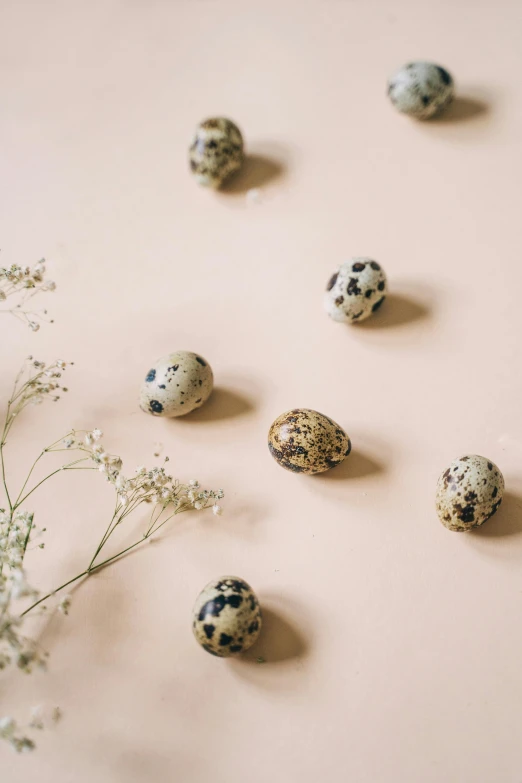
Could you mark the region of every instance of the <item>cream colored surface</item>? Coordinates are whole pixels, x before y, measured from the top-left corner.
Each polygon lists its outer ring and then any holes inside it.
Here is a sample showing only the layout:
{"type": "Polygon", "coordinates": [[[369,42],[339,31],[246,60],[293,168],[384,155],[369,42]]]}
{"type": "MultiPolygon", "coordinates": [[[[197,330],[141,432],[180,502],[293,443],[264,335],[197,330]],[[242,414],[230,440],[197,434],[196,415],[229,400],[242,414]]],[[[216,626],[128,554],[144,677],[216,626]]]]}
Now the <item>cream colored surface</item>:
{"type": "MultiPolygon", "coordinates": [[[[2,315],[0,396],[4,400],[23,356],[75,359],[66,401],[28,413],[10,447],[11,475],[20,477],[31,454],[72,426],[102,427],[106,445],[130,466],[153,462],[154,442],[161,441],[177,475],[226,490],[226,516],[183,516],[159,541],[92,578],[75,592],[70,617],[55,620],[43,638],[52,656],[49,674],[1,680],[2,711],[22,717],[34,703],[60,704],[65,720],[42,739],[36,756],[19,758],[0,747],[0,778],[11,783],[171,783],[349,780],[359,783],[521,783],[522,503],[520,184],[522,177],[521,5],[513,2],[316,1],[218,1],[2,0],[0,25],[0,208],[1,263],[30,263],[45,255],[60,288],[46,300],[56,322],[35,335],[2,315]],[[266,610],[263,635],[243,661],[219,661],[199,650],[191,631],[191,607],[202,586],[222,573],[238,573],[251,584],[266,610]],[[292,475],[275,464],[266,447],[267,428],[280,411],[303,406],[325,411],[351,434],[354,452],[342,466],[320,477],[292,475]],[[506,477],[506,496],[498,514],[477,533],[453,535],[439,523],[434,507],[436,480],[446,466],[461,453],[487,454],[506,477]],[[139,411],[136,391],[151,362],[181,345],[202,353],[214,368],[216,387],[212,400],[191,418],[158,420],[139,411]],[[213,114],[226,114],[240,123],[251,158],[241,178],[218,194],[199,188],[187,168],[187,146],[196,123],[213,114]],[[378,258],[386,270],[391,294],[385,310],[357,328],[334,324],[322,310],[323,288],[333,268],[357,254],[378,258]],[[385,95],[387,77],[404,62],[419,57],[442,63],[454,74],[460,99],[442,120],[419,124],[397,114],[385,95]],[[260,188],[259,204],[245,196],[250,188],[260,188]]],[[[97,474],[63,476],[41,493],[33,509],[49,530],[47,549],[31,553],[31,577],[45,588],[83,568],[111,514],[112,496],[97,474]]]]}

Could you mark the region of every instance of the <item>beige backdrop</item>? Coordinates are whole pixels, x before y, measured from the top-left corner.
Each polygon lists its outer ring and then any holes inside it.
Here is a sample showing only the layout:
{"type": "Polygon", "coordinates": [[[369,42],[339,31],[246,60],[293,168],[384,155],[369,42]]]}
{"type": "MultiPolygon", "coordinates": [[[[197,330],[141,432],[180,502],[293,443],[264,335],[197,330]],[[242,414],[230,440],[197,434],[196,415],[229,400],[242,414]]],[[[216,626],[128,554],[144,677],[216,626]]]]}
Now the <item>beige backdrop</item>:
{"type": "MultiPolygon", "coordinates": [[[[2,315],[0,394],[4,404],[13,375],[25,354],[75,360],[68,397],[58,405],[29,411],[9,449],[11,476],[20,476],[31,455],[70,427],[102,427],[106,443],[129,467],[153,463],[154,443],[161,442],[177,476],[225,489],[226,516],[185,515],[156,542],[90,580],[75,593],[71,616],[55,621],[43,639],[52,656],[48,675],[2,677],[1,710],[23,718],[32,704],[60,704],[65,720],[42,738],[35,756],[19,758],[0,746],[0,778],[7,783],[283,782],[350,781],[362,783],[514,783],[521,782],[522,504],[520,184],[522,173],[521,6],[516,2],[337,0],[191,0],[3,0],[0,4],[0,231],[2,263],[32,263],[44,254],[59,290],[45,300],[56,321],[35,334],[2,315]],[[227,572],[251,581],[266,610],[266,631],[252,654],[232,663],[211,658],[198,648],[191,635],[191,605],[204,583],[227,572]],[[438,523],[433,507],[436,478],[450,460],[468,451],[496,460],[506,476],[508,495],[499,515],[477,534],[451,534],[438,523]],[[344,466],[321,477],[294,476],[275,465],[266,448],[267,427],[278,414],[293,406],[315,407],[345,426],[355,450],[344,466]],[[137,409],[137,388],[154,358],[179,348],[202,352],[214,367],[217,388],[212,402],[187,420],[152,419],[137,409]],[[353,329],[331,322],[322,311],[323,288],[334,268],[353,254],[375,256],[387,270],[393,296],[374,321],[353,329]],[[218,112],[239,122],[252,157],[243,177],[219,195],[198,188],[187,169],[187,145],[196,122],[218,112]],[[445,118],[421,125],[395,113],[384,96],[387,76],[413,58],[435,59],[455,74],[461,99],[445,118]]],[[[81,569],[105,528],[114,499],[97,474],[62,475],[35,499],[34,509],[48,529],[46,551],[31,553],[30,575],[43,589],[81,569]]]]}

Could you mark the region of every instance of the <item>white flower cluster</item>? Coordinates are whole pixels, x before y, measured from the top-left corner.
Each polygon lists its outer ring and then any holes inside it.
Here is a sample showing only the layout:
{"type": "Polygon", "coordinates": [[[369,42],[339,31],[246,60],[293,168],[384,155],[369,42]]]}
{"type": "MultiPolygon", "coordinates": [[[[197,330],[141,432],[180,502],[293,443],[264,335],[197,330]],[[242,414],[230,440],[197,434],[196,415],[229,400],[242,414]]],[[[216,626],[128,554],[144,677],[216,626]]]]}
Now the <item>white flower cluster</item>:
{"type": "Polygon", "coordinates": [[[28,737],[21,734],[18,726],[15,720],[10,717],[0,718],[0,738],[6,740],[16,752],[22,753],[33,750],[35,746],[34,742],[28,737]]]}
{"type": "Polygon", "coordinates": [[[67,365],[65,361],[59,360],[47,365],[29,355],[16,380],[14,392],[8,406],[8,418],[13,419],[27,404],[40,404],[46,399],[57,401],[60,397],[59,392],[67,392],[68,388],[62,385],[60,380],[67,365]],[[28,373],[28,377],[24,381],[24,376],[28,373]]]}
{"type": "MultiPolygon", "coordinates": [[[[121,473],[123,465],[121,458],[106,451],[100,440],[104,436],[100,429],[95,429],[86,433],[72,433],[64,439],[63,444],[67,449],[75,449],[85,452],[92,460],[99,470],[116,489],[119,509],[133,509],[143,502],[156,504],[164,508],[171,506],[179,512],[192,508],[198,510],[208,507],[211,503],[214,514],[219,514],[223,511],[216,501],[224,497],[223,490],[201,490],[198,480],[191,480],[185,485],[166,473],[164,465],[148,469],[141,466],[136,469],[134,477],[128,478],[121,473]]],[[[166,456],[164,464],[170,460],[166,456]]]]}
{"type": "MultiPolygon", "coordinates": [[[[25,732],[11,716],[0,718],[0,739],[6,740],[16,752],[21,753],[30,751],[34,749],[35,745],[34,741],[28,736],[24,736],[25,732]]],[[[45,710],[40,706],[32,707],[31,716],[28,729],[42,730],[51,722],[57,724],[61,718],[62,713],[59,707],[54,707],[51,711],[45,710]]]]}
{"type": "Polygon", "coordinates": [[[45,668],[46,655],[39,647],[36,642],[23,636],[20,632],[21,620],[19,615],[12,610],[12,604],[19,599],[28,598],[35,600],[39,594],[27,581],[23,563],[28,544],[36,532],[31,513],[18,510],[12,514],[1,509],[0,514],[0,670],[14,662],[24,673],[30,673],[35,666],[45,668]]]}
{"type": "MultiPolygon", "coordinates": [[[[0,477],[9,510],[0,509],[0,670],[12,665],[27,673],[38,667],[45,668],[47,656],[38,643],[22,634],[22,626],[25,616],[38,610],[47,611],[46,602],[61,594],[54,606],[55,610],[67,615],[71,604],[71,597],[62,593],[68,586],[85,578],[151,538],[174,516],[184,511],[205,509],[211,505],[214,515],[223,513],[218,501],[225,495],[222,490],[203,490],[195,479],[184,484],[166,472],[167,456],[162,465],[149,469],[139,466],[133,475],[125,476],[121,457],[109,453],[101,443],[103,434],[99,429],[70,432],[42,450],[33,463],[17,496],[8,485],[5,467],[5,448],[15,421],[27,405],[40,403],[47,399],[58,400],[60,391],[67,391],[61,380],[67,364],[60,360],[48,365],[29,356],[16,379],[0,436],[0,477]],[[27,581],[24,564],[29,544],[46,529],[39,530],[34,526],[33,514],[23,510],[30,495],[53,476],[69,470],[98,470],[113,487],[116,493],[115,509],[106,530],[86,567],[74,577],[44,595],[39,594],[27,581]],[[104,548],[113,534],[130,513],[137,509],[142,503],[149,504],[151,514],[147,516],[144,530],[138,540],[113,554],[105,555],[104,548]],[[38,481],[32,478],[35,469],[49,452],[76,451],[72,459],[38,481]]],[[[6,740],[18,753],[35,748],[30,736],[31,730],[44,727],[42,720],[35,716],[25,731],[10,717],[0,718],[0,739],[6,740]]],[[[44,543],[32,545],[42,548],[44,543]]]]}
{"type": "Polygon", "coordinates": [[[11,585],[10,598],[15,599],[35,595],[35,591],[26,583],[23,567],[23,560],[33,528],[33,513],[18,510],[12,515],[4,511],[0,512],[0,609],[6,604],[4,584],[6,583],[7,577],[4,572],[4,565],[10,576],[11,585]]]}
{"type": "MultiPolygon", "coordinates": [[[[37,331],[40,327],[41,314],[24,309],[25,302],[38,293],[54,291],[56,287],[55,281],[44,279],[45,269],[45,260],[41,259],[33,267],[14,265],[7,267],[0,267],[0,302],[6,301],[10,296],[18,296],[18,302],[13,308],[3,312],[9,312],[23,320],[33,331],[37,331]]],[[[43,311],[43,315],[47,315],[47,311],[43,311]]]]}

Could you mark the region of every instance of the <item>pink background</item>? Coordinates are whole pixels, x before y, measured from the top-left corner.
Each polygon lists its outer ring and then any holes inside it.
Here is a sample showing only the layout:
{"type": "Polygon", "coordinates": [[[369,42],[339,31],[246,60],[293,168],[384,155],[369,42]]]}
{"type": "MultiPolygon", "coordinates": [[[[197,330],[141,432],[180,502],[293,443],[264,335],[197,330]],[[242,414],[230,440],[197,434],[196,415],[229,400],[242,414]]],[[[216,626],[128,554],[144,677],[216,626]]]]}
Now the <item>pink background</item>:
{"type": "MultiPolygon", "coordinates": [[[[48,674],[2,677],[1,712],[24,718],[32,704],[61,705],[63,723],[41,736],[37,754],[19,759],[0,746],[1,778],[9,783],[224,782],[348,780],[360,783],[518,783],[522,782],[521,707],[522,500],[520,184],[522,177],[521,5],[514,0],[490,2],[341,1],[147,0],[3,0],[0,4],[0,230],[2,263],[32,263],[44,255],[59,291],[42,298],[57,322],[35,334],[2,315],[0,394],[3,402],[23,356],[73,359],[68,397],[57,405],[29,411],[9,449],[10,473],[15,480],[34,453],[72,426],[103,428],[105,445],[123,457],[128,470],[153,462],[154,443],[162,442],[175,475],[225,489],[226,516],[184,515],[158,541],[89,580],[74,595],[71,617],[54,620],[43,639],[52,656],[48,674]],[[266,610],[265,633],[250,655],[228,663],[199,650],[191,635],[191,604],[207,581],[228,572],[249,580],[266,610]],[[316,408],[344,425],[355,449],[344,466],[321,477],[295,476],[279,468],[266,450],[267,427],[278,414],[296,405],[316,408]],[[444,530],[434,512],[435,479],[452,459],[470,451],[497,461],[507,480],[507,497],[498,515],[479,532],[461,536],[444,530]],[[176,348],[198,351],[213,365],[218,389],[206,408],[183,420],[156,420],[138,411],[138,385],[154,359],[176,348]],[[198,120],[221,113],[239,122],[254,160],[227,192],[217,194],[198,188],[187,169],[187,145],[198,120]],[[393,294],[376,319],[353,329],[331,322],[322,311],[323,288],[337,265],[353,255],[371,255],[384,264],[393,294]],[[386,79],[400,64],[416,58],[437,60],[455,75],[461,100],[442,120],[420,124],[397,114],[385,98],[386,79]],[[260,188],[259,204],[245,195],[250,187],[260,188]]],[[[47,549],[30,557],[30,578],[44,589],[84,568],[112,513],[113,494],[96,473],[61,476],[34,499],[39,523],[48,527],[47,549]]],[[[121,538],[128,543],[140,528],[136,518],[121,538]]]]}

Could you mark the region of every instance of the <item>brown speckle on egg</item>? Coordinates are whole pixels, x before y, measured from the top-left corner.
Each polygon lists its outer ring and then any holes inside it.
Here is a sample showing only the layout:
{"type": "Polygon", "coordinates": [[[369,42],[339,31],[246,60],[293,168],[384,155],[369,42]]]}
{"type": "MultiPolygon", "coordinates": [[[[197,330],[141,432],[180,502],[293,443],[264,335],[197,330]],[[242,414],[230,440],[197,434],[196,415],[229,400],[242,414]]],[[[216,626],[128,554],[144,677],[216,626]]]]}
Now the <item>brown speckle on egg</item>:
{"type": "Polygon", "coordinates": [[[200,185],[219,188],[227,178],[241,167],[244,157],[244,147],[242,135],[238,127],[229,119],[223,117],[209,118],[198,125],[189,152],[189,159],[190,167],[200,185]]]}
{"type": "Polygon", "coordinates": [[[273,457],[284,468],[295,473],[314,474],[323,472],[340,464],[348,455],[351,449],[350,439],[341,427],[325,415],[310,409],[294,409],[281,415],[273,423],[268,434],[268,446],[273,457]]]}
{"type": "Polygon", "coordinates": [[[494,463],[479,455],[466,455],[454,461],[440,476],[437,484],[436,505],[438,516],[444,526],[453,531],[466,531],[481,525],[494,515],[501,503],[504,491],[504,481],[501,471],[494,463]]]}

